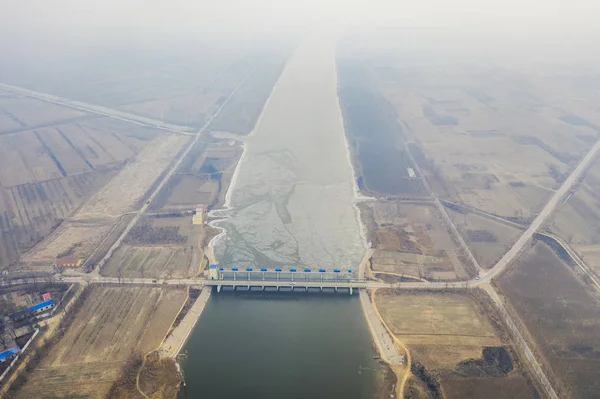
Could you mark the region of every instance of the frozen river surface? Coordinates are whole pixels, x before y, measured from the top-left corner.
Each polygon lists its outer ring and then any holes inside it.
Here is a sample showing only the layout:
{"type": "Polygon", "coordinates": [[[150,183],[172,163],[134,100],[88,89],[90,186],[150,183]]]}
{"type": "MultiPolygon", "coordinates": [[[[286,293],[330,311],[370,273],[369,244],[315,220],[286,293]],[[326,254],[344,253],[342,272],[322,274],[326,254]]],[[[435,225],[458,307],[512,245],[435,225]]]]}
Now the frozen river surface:
{"type": "Polygon", "coordinates": [[[334,42],[316,39],[301,44],[291,58],[265,107],[253,133],[243,139],[246,148],[228,197],[228,219],[218,222],[217,226],[225,228],[226,233],[215,241],[215,253],[222,266],[307,267],[357,267],[364,249],[355,208],[353,173],[348,158],[342,118],[337,95],[337,83],[335,65],[334,42]]]}

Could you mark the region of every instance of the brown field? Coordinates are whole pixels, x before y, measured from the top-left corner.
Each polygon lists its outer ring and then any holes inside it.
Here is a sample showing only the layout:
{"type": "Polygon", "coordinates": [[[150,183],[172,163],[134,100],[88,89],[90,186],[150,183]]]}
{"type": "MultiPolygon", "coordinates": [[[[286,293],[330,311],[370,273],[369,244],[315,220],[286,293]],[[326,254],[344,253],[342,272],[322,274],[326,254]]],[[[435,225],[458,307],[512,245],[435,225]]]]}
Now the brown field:
{"type": "Polygon", "coordinates": [[[110,232],[119,219],[106,219],[108,220],[89,222],[64,222],[54,231],[31,250],[24,254],[19,260],[21,269],[29,268],[44,269],[50,268],[53,264],[56,257],[63,256],[71,256],[85,259],[92,254],[95,249],[110,232]]]}
{"type": "Polygon", "coordinates": [[[114,383],[120,376],[120,371],[125,362],[134,351],[144,354],[158,348],[186,298],[186,292],[182,289],[164,289],[156,287],[95,287],[60,340],[43,360],[39,367],[35,369],[22,389],[17,392],[17,398],[73,398],[77,397],[104,398],[114,383]]]}
{"type": "Polygon", "coordinates": [[[517,313],[527,330],[528,334],[535,343],[539,358],[543,359],[542,364],[558,395],[562,398],[594,398],[600,390],[600,304],[597,296],[593,295],[587,286],[576,273],[579,269],[571,269],[560,260],[550,248],[541,242],[537,242],[534,247],[529,249],[518,261],[511,270],[500,277],[497,281],[502,293],[506,296],[512,310],[517,313]]]}
{"type": "Polygon", "coordinates": [[[274,85],[278,79],[284,66],[284,58],[276,58],[267,60],[264,64],[259,65],[237,92],[235,97],[226,105],[222,112],[210,125],[211,130],[247,135],[252,131],[261,112],[264,104],[268,98],[274,85]]]}
{"type": "Polygon", "coordinates": [[[119,163],[131,158],[143,148],[139,143],[135,143],[137,140],[119,136],[108,131],[82,124],[61,127],[60,132],[77,148],[83,159],[93,168],[108,164],[119,163]]]}
{"type": "Polygon", "coordinates": [[[217,110],[225,100],[246,77],[253,69],[251,60],[243,57],[220,70],[213,71],[214,80],[203,87],[198,87],[194,90],[181,90],[166,98],[162,96],[121,106],[119,108],[125,111],[171,123],[192,126],[198,128],[204,125],[217,110]]]}
{"type": "Polygon", "coordinates": [[[205,225],[192,225],[192,215],[187,215],[176,217],[159,217],[143,216],[125,238],[123,244],[113,255],[109,261],[100,271],[102,275],[114,277],[179,278],[186,278],[198,275],[205,263],[203,250],[206,244],[205,225]]]}
{"type": "Polygon", "coordinates": [[[596,273],[600,275],[600,231],[597,226],[600,221],[600,206],[598,192],[600,188],[600,179],[599,160],[595,160],[589,168],[580,185],[566,203],[560,204],[554,218],[545,226],[550,230],[564,239],[596,273]]]}
{"type": "Polygon", "coordinates": [[[471,296],[459,293],[395,292],[388,290],[379,290],[376,297],[377,305],[385,321],[396,337],[408,347],[414,364],[424,366],[424,371],[436,379],[445,398],[483,397],[481,396],[468,396],[469,392],[486,392],[485,398],[537,398],[536,391],[528,380],[526,374],[520,370],[505,333],[501,331],[489,304],[480,301],[471,296]],[[487,358],[491,352],[501,357],[487,358]]]}
{"type": "Polygon", "coordinates": [[[175,123],[194,127],[198,128],[205,124],[210,117],[219,107],[219,102],[224,100],[228,93],[225,91],[214,91],[205,94],[187,93],[183,93],[173,98],[167,100],[163,99],[158,99],[131,104],[120,107],[121,110],[146,117],[153,118],[170,123],[175,123]]]}
{"type": "Polygon", "coordinates": [[[566,241],[581,257],[596,273],[600,274],[600,230],[598,226],[600,222],[600,197],[598,193],[600,189],[600,160],[595,160],[590,166],[582,182],[566,203],[560,204],[554,218],[547,224],[548,228],[566,241]]]}
{"type": "Polygon", "coordinates": [[[129,244],[136,245],[170,245],[174,244],[189,245],[193,245],[196,241],[195,235],[201,233],[202,225],[192,225],[192,215],[173,217],[155,217],[146,215],[141,218],[133,229],[129,233],[124,241],[129,244]]]}
{"type": "Polygon", "coordinates": [[[447,208],[446,211],[450,217],[481,267],[486,268],[492,267],[516,241],[522,233],[521,229],[499,221],[470,212],[460,213],[447,208]]]}
{"type": "Polygon", "coordinates": [[[11,187],[0,187],[0,230],[2,237],[0,241],[0,268],[6,267],[18,258],[20,254],[37,243],[50,233],[61,221],[70,216],[73,210],[82,204],[93,190],[101,186],[115,175],[115,171],[99,171],[92,173],[81,174],[60,179],[29,183],[11,187]]]}
{"type": "Polygon", "coordinates": [[[172,209],[185,209],[190,210],[197,204],[210,204],[214,202],[218,194],[220,184],[218,180],[207,180],[198,176],[186,175],[180,178],[178,183],[170,194],[165,204],[165,208],[172,209]]]}
{"type": "Polygon", "coordinates": [[[426,204],[416,204],[388,201],[381,201],[366,204],[363,213],[369,232],[369,240],[375,250],[372,260],[372,271],[380,271],[409,276],[416,276],[428,279],[454,280],[469,277],[461,265],[457,246],[449,233],[443,220],[437,213],[435,206],[426,204]]]}
{"type": "Polygon", "coordinates": [[[94,195],[74,216],[78,218],[86,218],[118,216],[130,211],[174,159],[176,155],[191,138],[172,135],[164,135],[152,141],[136,156],[135,161],[127,165],[105,186],[94,195]]]}
{"type": "MultiPolygon", "coordinates": [[[[586,110],[585,106],[568,100],[582,95],[580,86],[562,87],[553,80],[541,81],[539,75],[530,70],[524,71],[449,64],[441,70],[435,65],[411,65],[388,58],[372,57],[371,66],[366,62],[365,71],[393,108],[404,135],[416,142],[423,152],[423,158],[418,163],[436,184],[431,185],[440,196],[504,217],[532,218],[554,188],[560,184],[596,139],[597,132],[593,125],[600,126],[600,117],[586,110]],[[586,118],[582,123],[578,116],[586,118]]],[[[547,71],[548,76],[562,76],[560,71],[547,71]]]]}
{"type": "Polygon", "coordinates": [[[443,389],[445,398],[477,398],[500,399],[533,398],[538,398],[539,396],[521,375],[516,374],[507,376],[502,378],[492,377],[478,377],[472,378],[467,384],[464,378],[448,378],[443,383],[443,389]]]}
{"type": "Polygon", "coordinates": [[[571,197],[566,204],[560,204],[556,214],[548,226],[552,230],[558,235],[562,237],[566,242],[576,247],[579,245],[589,245],[600,244],[600,231],[597,224],[600,220],[600,206],[598,194],[586,185],[582,185],[571,197]]]}
{"type": "Polygon", "coordinates": [[[45,126],[48,124],[54,124],[88,116],[86,113],[28,97],[11,93],[11,94],[0,97],[0,113],[3,117],[0,120],[0,135],[9,133],[26,128],[36,128],[45,126]],[[10,121],[4,125],[3,121],[10,121]]]}
{"type": "Polygon", "coordinates": [[[125,213],[132,211],[142,198],[172,161],[177,153],[189,138],[178,136],[163,136],[152,141],[136,156],[135,161],[129,163],[101,189],[84,204],[65,222],[49,236],[22,257],[21,262],[28,264],[43,262],[46,268],[51,265],[53,259],[59,254],[69,253],[75,256],[87,259],[125,213]]]}
{"type": "Polygon", "coordinates": [[[45,104],[50,108],[41,110],[41,114],[24,112],[20,119],[23,127],[14,131],[3,130],[2,119],[0,119],[0,235],[0,268],[4,268],[17,260],[21,254],[50,234],[64,219],[73,216],[73,212],[116,175],[125,162],[135,157],[157,134],[155,130],[95,116],[90,116],[38,100],[17,96],[6,96],[1,98],[9,113],[16,109],[35,110],[45,104]]]}
{"type": "Polygon", "coordinates": [[[135,216],[134,214],[127,214],[122,217],[119,220],[103,238],[99,245],[97,245],[91,254],[86,254],[86,259],[82,267],[86,271],[92,270],[101,260],[124,231],[135,216]]]}
{"type": "Polygon", "coordinates": [[[198,271],[198,265],[192,265],[191,260],[193,248],[186,246],[135,246],[123,245],[115,252],[107,264],[102,270],[102,274],[108,276],[142,278],[187,278],[196,275],[198,271]]]}
{"type": "Polygon", "coordinates": [[[209,209],[220,206],[224,201],[224,197],[242,151],[241,147],[237,146],[235,141],[229,140],[222,140],[208,145],[201,143],[195,145],[178,169],[177,173],[173,175],[151,204],[152,211],[169,212],[193,211],[196,204],[203,204],[209,209]]]}

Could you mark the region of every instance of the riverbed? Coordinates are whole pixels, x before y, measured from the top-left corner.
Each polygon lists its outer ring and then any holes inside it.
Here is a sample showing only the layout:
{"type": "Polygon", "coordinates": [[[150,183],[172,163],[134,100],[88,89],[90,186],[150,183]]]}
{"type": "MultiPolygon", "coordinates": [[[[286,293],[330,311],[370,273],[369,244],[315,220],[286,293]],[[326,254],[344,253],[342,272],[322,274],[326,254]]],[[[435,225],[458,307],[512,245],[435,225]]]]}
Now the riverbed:
{"type": "Polygon", "coordinates": [[[333,40],[320,40],[312,39],[300,45],[288,63],[269,99],[253,133],[243,139],[245,148],[227,199],[227,219],[215,224],[227,231],[213,243],[216,257],[223,267],[283,267],[344,268],[358,265],[364,250],[364,243],[361,238],[357,211],[355,206],[354,178],[348,155],[341,112],[338,100],[333,40]]]}

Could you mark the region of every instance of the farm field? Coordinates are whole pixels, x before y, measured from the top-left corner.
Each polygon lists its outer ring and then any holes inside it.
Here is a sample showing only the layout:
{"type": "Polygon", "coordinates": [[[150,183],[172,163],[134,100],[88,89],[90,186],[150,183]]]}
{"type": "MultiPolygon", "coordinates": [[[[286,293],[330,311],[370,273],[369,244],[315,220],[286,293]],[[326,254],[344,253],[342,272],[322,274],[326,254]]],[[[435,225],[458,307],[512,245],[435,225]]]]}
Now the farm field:
{"type": "Polygon", "coordinates": [[[244,135],[249,134],[253,129],[266,101],[267,100],[285,65],[287,53],[283,53],[266,59],[256,65],[254,70],[237,92],[235,97],[227,104],[220,115],[210,124],[209,129],[213,131],[233,133],[244,135]]]}
{"type": "Polygon", "coordinates": [[[72,216],[73,212],[116,175],[124,163],[134,158],[157,134],[156,130],[90,115],[64,107],[19,95],[9,94],[1,98],[4,111],[15,115],[22,109],[19,119],[23,126],[17,130],[7,131],[0,120],[0,164],[0,269],[5,268],[17,260],[21,254],[42,240],[64,220],[72,216]]]}
{"type": "Polygon", "coordinates": [[[180,136],[164,135],[153,140],[136,156],[134,161],[126,165],[98,191],[74,212],[69,215],[67,220],[49,236],[42,240],[20,259],[21,267],[31,268],[39,267],[48,268],[59,254],[63,256],[67,254],[85,259],[90,256],[124,214],[133,210],[138,206],[143,195],[151,188],[155,181],[163,172],[189,138],[180,136]]]}
{"type": "Polygon", "coordinates": [[[197,92],[209,84],[226,67],[236,60],[235,53],[223,51],[210,46],[209,43],[194,43],[179,41],[166,46],[158,41],[151,43],[141,43],[128,49],[127,53],[114,54],[116,52],[100,47],[90,48],[89,42],[83,49],[71,44],[68,52],[59,57],[54,57],[46,61],[43,69],[33,62],[19,63],[19,68],[14,68],[14,64],[6,63],[1,70],[4,82],[72,99],[114,108],[119,106],[161,98],[169,98],[187,90],[197,92]],[[86,52],[86,58],[76,57],[82,51],[86,52]]]}
{"type": "Polygon", "coordinates": [[[600,274],[600,231],[598,227],[600,222],[600,197],[597,192],[600,188],[600,173],[598,169],[600,162],[597,158],[589,168],[580,185],[568,199],[566,203],[560,204],[554,218],[548,222],[546,227],[566,241],[596,273],[600,274]]]}
{"type": "MultiPolygon", "coordinates": [[[[578,84],[577,75],[547,66],[542,73],[526,66],[485,66],[477,63],[459,62],[451,57],[444,61],[444,68],[426,58],[402,58],[404,41],[377,43],[377,38],[358,35],[340,45],[341,59],[354,68],[346,72],[379,94],[383,98],[367,102],[388,120],[395,120],[397,127],[393,142],[387,142],[388,152],[401,150],[404,143],[410,143],[410,149],[419,148],[422,154],[413,154],[438,196],[503,217],[531,220],[554,189],[558,186],[597,139],[600,125],[600,115],[585,102],[575,102],[572,98],[596,98],[582,85],[578,84]],[[361,45],[375,50],[363,55],[351,49],[361,45]]],[[[402,175],[406,165],[392,167],[394,175],[402,175]]],[[[343,68],[339,70],[343,84],[343,68]]],[[[384,180],[393,181],[390,176],[384,180]]]]}
{"type": "Polygon", "coordinates": [[[381,200],[376,202],[371,202],[361,205],[361,211],[367,227],[369,240],[374,251],[371,267],[374,272],[384,272],[393,273],[398,276],[416,277],[434,280],[447,280],[466,279],[469,275],[462,265],[459,250],[452,237],[446,224],[433,204],[419,204],[381,200]]]}
{"type": "Polygon", "coordinates": [[[104,187],[100,190],[80,209],[75,213],[74,218],[86,218],[118,216],[131,210],[136,205],[173,160],[179,152],[191,138],[172,135],[164,135],[159,138],[155,139],[138,154],[134,162],[127,165],[104,187]]]}
{"type": "Polygon", "coordinates": [[[201,204],[210,209],[221,206],[224,202],[224,198],[238,161],[241,156],[242,150],[233,140],[221,140],[209,144],[199,143],[194,146],[175,174],[169,180],[156,198],[151,202],[150,209],[154,212],[170,212],[193,211],[196,205],[201,204]]]}
{"type": "Polygon", "coordinates": [[[19,63],[21,68],[14,68],[13,64],[0,66],[3,82],[74,100],[115,109],[175,125],[197,129],[206,123],[213,113],[240,82],[248,78],[244,96],[231,111],[241,115],[236,118],[230,113],[229,126],[239,129],[247,129],[261,99],[273,84],[292,47],[291,43],[253,43],[251,47],[230,38],[219,40],[219,46],[215,46],[213,40],[181,39],[172,42],[164,36],[145,43],[136,42],[126,54],[87,44],[83,49],[71,44],[73,55],[82,50],[86,55],[85,59],[67,54],[57,58],[49,56],[41,70],[35,63],[19,63]]]}
{"type": "Polygon", "coordinates": [[[413,378],[429,376],[437,380],[437,392],[447,398],[483,397],[496,398],[539,398],[538,394],[526,375],[521,369],[506,335],[500,328],[490,304],[482,302],[471,295],[454,292],[437,293],[378,290],[376,297],[376,304],[387,324],[396,337],[408,347],[413,361],[413,378]]]}
{"type": "Polygon", "coordinates": [[[69,221],[61,223],[50,235],[38,243],[34,248],[22,255],[19,261],[19,270],[37,270],[50,271],[54,262],[57,257],[67,256],[85,259],[92,254],[94,250],[110,232],[118,219],[108,219],[89,222],[69,221]]]}
{"type": "Polygon", "coordinates": [[[104,276],[128,278],[134,277],[157,278],[185,278],[197,276],[207,264],[204,255],[204,249],[211,237],[207,235],[205,225],[192,225],[192,216],[188,215],[173,217],[159,217],[146,215],[140,219],[125,238],[120,248],[116,251],[108,262],[99,272],[104,276]]]}
{"type": "Polygon", "coordinates": [[[49,125],[62,125],[74,122],[97,118],[97,116],[88,114],[80,111],[64,107],[28,97],[7,92],[3,92],[6,94],[0,97],[0,135],[4,135],[28,130],[32,130],[45,127],[49,125]]]}
{"type": "Polygon", "coordinates": [[[123,245],[115,252],[107,264],[100,272],[104,275],[126,278],[130,277],[135,278],[155,278],[159,279],[168,278],[186,278],[194,276],[198,271],[197,265],[191,265],[192,248],[188,246],[135,246],[123,245]]]}
{"type": "Polygon", "coordinates": [[[540,242],[526,251],[512,268],[495,281],[510,305],[509,309],[516,313],[526,328],[530,340],[536,349],[538,358],[544,359],[541,363],[545,368],[546,374],[560,398],[595,398],[600,389],[600,324],[600,305],[598,297],[583,281],[578,268],[572,269],[561,261],[551,248],[540,242]]]}
{"type": "Polygon", "coordinates": [[[197,128],[202,127],[217,110],[225,100],[242,81],[253,72],[252,63],[242,58],[233,62],[219,70],[212,81],[205,86],[194,91],[181,91],[169,98],[162,97],[145,101],[120,106],[119,109],[143,116],[154,118],[170,123],[176,123],[197,128]]]}
{"type": "Polygon", "coordinates": [[[493,266],[516,241],[522,233],[522,229],[467,211],[460,212],[447,208],[446,211],[461,235],[477,261],[482,268],[489,268],[493,266]]]}
{"type": "Polygon", "coordinates": [[[132,353],[145,354],[157,348],[164,338],[187,296],[184,289],[149,287],[99,287],[93,287],[88,297],[61,339],[51,349],[38,368],[34,370],[25,384],[17,393],[17,398],[83,397],[98,398],[105,398],[113,384],[120,378],[120,371],[132,353]]]}

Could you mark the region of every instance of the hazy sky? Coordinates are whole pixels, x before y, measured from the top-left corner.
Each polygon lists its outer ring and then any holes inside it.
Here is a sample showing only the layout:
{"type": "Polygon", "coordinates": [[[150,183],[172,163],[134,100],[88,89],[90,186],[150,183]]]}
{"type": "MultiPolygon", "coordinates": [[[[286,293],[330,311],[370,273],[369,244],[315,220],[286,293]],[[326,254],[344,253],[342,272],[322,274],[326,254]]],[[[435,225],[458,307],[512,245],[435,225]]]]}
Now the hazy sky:
{"type": "Polygon", "coordinates": [[[476,28],[481,29],[492,26],[497,29],[543,31],[583,31],[597,29],[597,18],[600,13],[600,1],[596,0],[210,0],[17,0],[0,0],[0,29],[3,34],[19,33],[54,30],[59,31],[82,30],[105,31],[181,31],[185,32],[220,31],[274,31],[316,25],[361,24],[410,24],[476,28]]]}
{"type": "Polygon", "coordinates": [[[316,27],[350,31],[371,26],[420,27],[409,34],[383,36],[379,43],[389,40],[393,46],[400,40],[402,45],[437,54],[445,53],[461,57],[463,53],[476,59],[484,56],[519,61],[527,59],[574,63],[600,63],[597,45],[600,40],[600,25],[596,22],[600,11],[600,0],[210,0],[0,0],[0,50],[8,54],[27,53],[34,57],[41,53],[56,55],[72,46],[78,52],[99,46],[153,46],[157,48],[188,45],[185,39],[199,38],[222,47],[230,35],[230,42],[253,46],[284,38],[283,32],[303,32],[316,27]],[[255,33],[263,33],[259,40],[255,33]]]}

